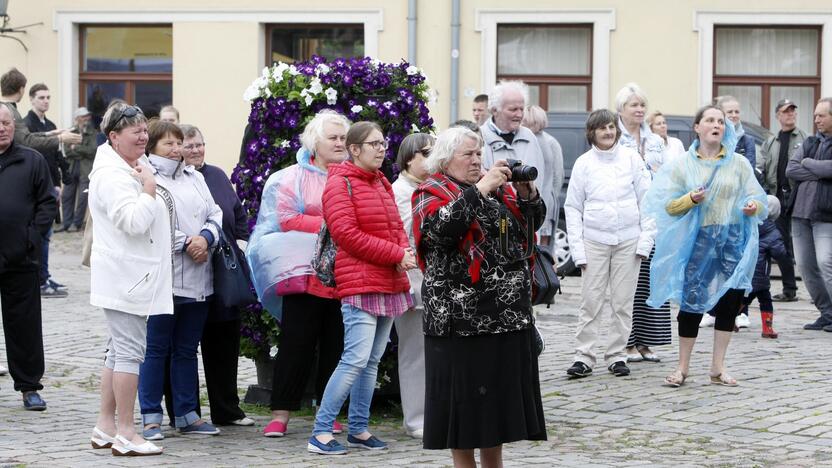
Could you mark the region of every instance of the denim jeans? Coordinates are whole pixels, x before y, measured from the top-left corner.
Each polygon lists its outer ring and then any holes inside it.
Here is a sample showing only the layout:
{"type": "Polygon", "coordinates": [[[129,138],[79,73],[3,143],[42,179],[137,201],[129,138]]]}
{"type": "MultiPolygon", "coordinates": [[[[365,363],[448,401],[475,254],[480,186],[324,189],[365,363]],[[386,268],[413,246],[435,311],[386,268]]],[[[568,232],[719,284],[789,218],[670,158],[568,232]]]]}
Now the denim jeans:
{"type": "Polygon", "coordinates": [[[171,358],[170,377],[173,394],[173,404],[176,427],[181,428],[192,424],[200,418],[196,411],[199,405],[197,347],[202,335],[208,312],[208,302],[194,302],[174,305],[174,315],[158,315],[150,316],[147,323],[147,345],[145,359],[140,368],[138,394],[143,424],[161,424],[163,413],[161,402],[164,390],[165,360],[169,354],[171,358]]]}
{"type": "Polygon", "coordinates": [[[348,428],[349,434],[357,435],[367,431],[371,401],[374,392],[379,362],[386,348],[393,322],[393,317],[377,317],[350,305],[342,304],[341,310],[344,327],[344,348],[340,361],[328,381],[314,424],[313,435],[331,433],[335,419],[348,396],[350,400],[348,416],[348,428]]]}
{"type": "Polygon", "coordinates": [[[792,218],[792,239],[796,263],[801,273],[805,285],[815,305],[821,314],[820,321],[832,324],[832,281],[832,223],[813,221],[801,218],[792,218]]]}

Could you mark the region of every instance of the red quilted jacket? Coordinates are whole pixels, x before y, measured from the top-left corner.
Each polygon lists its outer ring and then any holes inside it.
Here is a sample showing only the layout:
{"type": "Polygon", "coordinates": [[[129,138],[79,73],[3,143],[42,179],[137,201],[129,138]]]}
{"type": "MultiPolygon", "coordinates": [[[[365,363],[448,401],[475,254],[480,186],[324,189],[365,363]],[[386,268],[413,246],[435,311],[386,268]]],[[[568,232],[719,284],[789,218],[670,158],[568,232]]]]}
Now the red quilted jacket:
{"type": "Polygon", "coordinates": [[[336,287],[339,298],[365,293],[396,293],[409,291],[410,286],[406,274],[395,269],[404,256],[404,251],[409,245],[395,201],[391,186],[380,171],[370,172],[357,167],[350,160],[340,164],[329,166],[327,183],[323,193],[323,203],[324,217],[337,248],[335,267],[336,287]],[[345,177],[350,180],[351,195],[348,189],[345,177]]]}

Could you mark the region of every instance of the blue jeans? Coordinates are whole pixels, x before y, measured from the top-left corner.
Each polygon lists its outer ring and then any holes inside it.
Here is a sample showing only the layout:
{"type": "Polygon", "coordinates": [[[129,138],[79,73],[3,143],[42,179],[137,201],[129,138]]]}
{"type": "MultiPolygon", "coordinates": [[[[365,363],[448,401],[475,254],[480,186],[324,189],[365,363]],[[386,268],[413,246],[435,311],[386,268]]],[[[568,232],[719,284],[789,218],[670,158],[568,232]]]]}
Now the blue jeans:
{"type": "Polygon", "coordinates": [[[344,327],[344,348],[340,361],[328,381],[314,424],[313,435],[326,434],[331,433],[334,422],[348,395],[350,399],[348,417],[348,428],[349,434],[357,435],[367,431],[371,402],[375,387],[378,365],[387,345],[393,321],[393,317],[377,317],[350,305],[342,304],[341,310],[344,327]]]}
{"type": "Polygon", "coordinates": [[[173,395],[173,404],[176,427],[181,428],[192,424],[198,420],[199,416],[196,411],[199,405],[197,347],[202,335],[208,312],[208,302],[194,302],[174,305],[174,315],[158,315],[150,316],[147,323],[147,345],[145,359],[140,368],[138,394],[143,424],[161,424],[163,413],[161,403],[164,390],[165,359],[171,355],[170,378],[173,395]]]}
{"type": "Polygon", "coordinates": [[[805,285],[815,305],[821,314],[820,321],[832,325],[832,223],[811,221],[803,218],[792,218],[792,239],[796,263],[801,273],[805,285]]]}

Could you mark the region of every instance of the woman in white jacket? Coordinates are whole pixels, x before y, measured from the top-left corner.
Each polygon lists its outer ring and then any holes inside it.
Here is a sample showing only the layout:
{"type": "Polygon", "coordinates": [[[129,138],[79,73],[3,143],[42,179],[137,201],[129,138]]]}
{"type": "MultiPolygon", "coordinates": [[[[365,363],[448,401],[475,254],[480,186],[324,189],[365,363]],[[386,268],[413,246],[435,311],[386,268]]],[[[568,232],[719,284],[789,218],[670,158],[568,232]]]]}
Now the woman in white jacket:
{"type": "Polygon", "coordinates": [[[629,375],[625,350],[631,327],[633,299],[641,259],[649,255],[655,234],[654,222],[642,214],[642,200],[651,183],[650,174],[638,153],[619,144],[620,133],[615,115],[606,109],[591,112],[586,124],[587,139],[592,148],[577,159],[572,171],[564,207],[566,218],[568,239],[575,264],[581,268],[583,279],[575,361],[567,371],[568,376],[578,378],[591,374],[596,358],[593,349],[597,341],[601,310],[605,301],[607,286],[611,292],[612,316],[604,359],[610,372],[617,376],[629,375]]]}
{"type": "Polygon", "coordinates": [[[157,171],[156,180],[170,192],[176,211],[173,233],[173,288],[174,316],[157,316],[149,318],[146,356],[140,370],[139,399],[144,427],[143,436],[150,441],[164,438],[161,428],[163,411],[161,405],[165,379],[169,376],[172,393],[173,420],[180,433],[214,435],[220,430],[199,416],[198,371],[197,350],[208,314],[208,301],[213,293],[213,275],[210,261],[211,249],[218,243],[223,212],[215,202],[201,174],[192,166],[186,165],[181,154],[183,134],[178,126],[169,122],[157,121],[150,124],[147,145],[150,163],[157,171]],[[169,357],[170,367],[167,373],[165,362],[169,357]]]}
{"type": "Polygon", "coordinates": [[[109,140],[98,148],[90,178],[89,209],[93,220],[94,240],[91,256],[91,304],[103,308],[109,332],[105,365],[101,377],[101,408],[91,441],[93,448],[111,448],[113,455],[159,455],[163,450],[135,433],[134,412],[140,364],[144,361],[148,316],[173,314],[171,266],[171,225],[172,205],[162,196],[158,196],[154,172],[143,152],[148,138],[147,121],[139,108],[117,103],[109,109],[103,118],[102,130],[109,140]]]}

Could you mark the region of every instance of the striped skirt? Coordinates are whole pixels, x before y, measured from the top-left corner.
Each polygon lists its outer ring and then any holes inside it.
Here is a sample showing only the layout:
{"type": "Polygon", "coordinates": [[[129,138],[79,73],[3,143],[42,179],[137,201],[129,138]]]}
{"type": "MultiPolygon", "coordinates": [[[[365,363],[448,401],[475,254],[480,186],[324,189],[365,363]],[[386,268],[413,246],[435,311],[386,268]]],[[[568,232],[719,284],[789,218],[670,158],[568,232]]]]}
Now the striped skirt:
{"type": "Polygon", "coordinates": [[[659,308],[651,308],[646,302],[650,293],[650,268],[655,249],[650,252],[649,258],[641,263],[633,307],[632,324],[632,330],[626,347],[643,346],[650,347],[671,344],[672,335],[670,306],[667,302],[659,308]]]}

